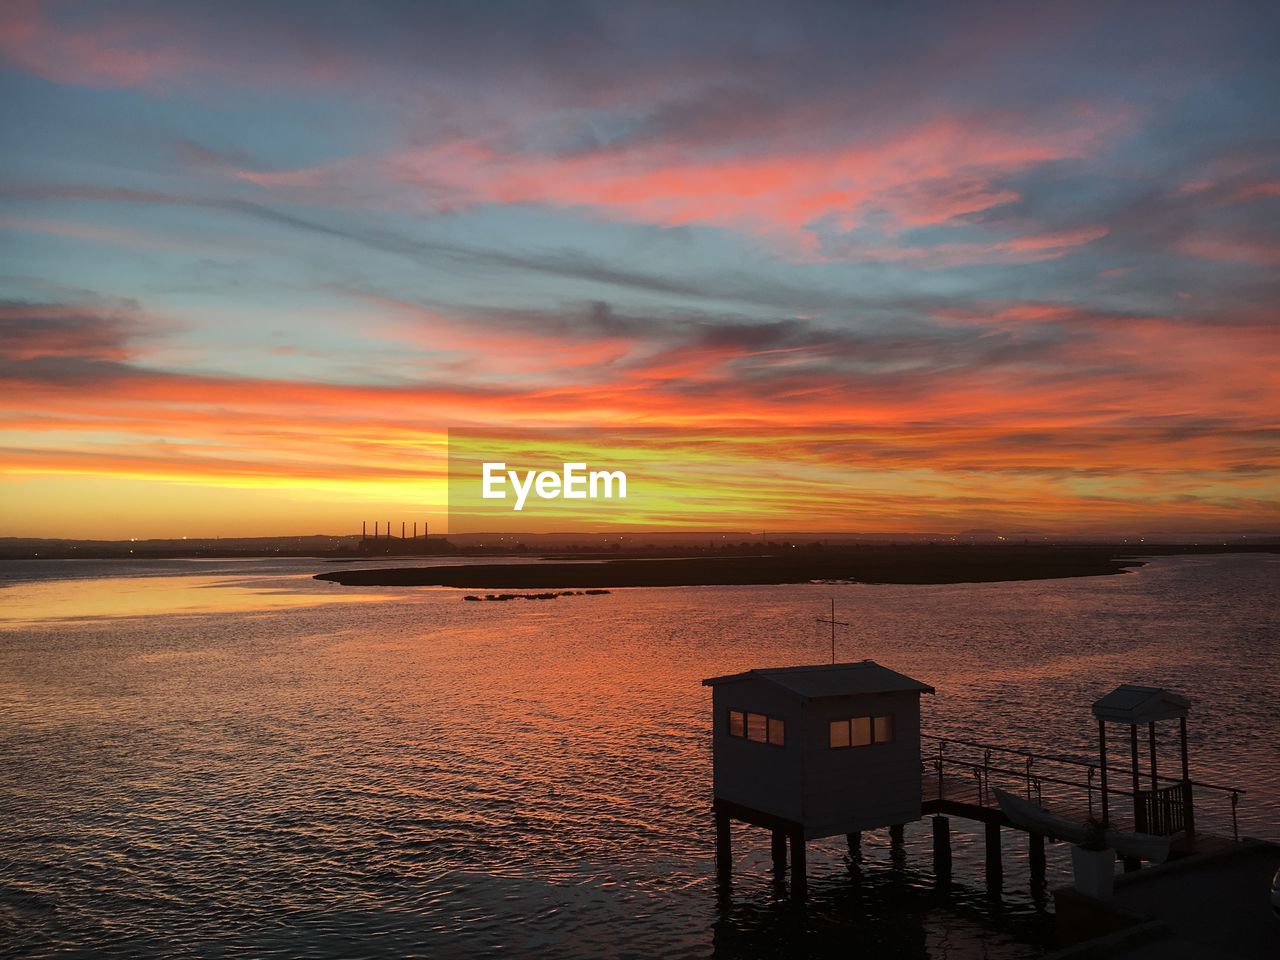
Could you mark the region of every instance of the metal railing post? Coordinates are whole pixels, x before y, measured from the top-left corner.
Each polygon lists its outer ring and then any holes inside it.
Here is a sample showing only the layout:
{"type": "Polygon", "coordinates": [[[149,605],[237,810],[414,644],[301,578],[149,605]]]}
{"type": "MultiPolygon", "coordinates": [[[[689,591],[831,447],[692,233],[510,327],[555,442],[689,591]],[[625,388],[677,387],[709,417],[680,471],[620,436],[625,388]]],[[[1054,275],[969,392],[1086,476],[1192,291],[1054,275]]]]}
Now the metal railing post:
{"type": "MultiPolygon", "coordinates": [[[[957,768],[957,789],[962,768],[971,770],[975,779],[977,806],[988,807],[994,802],[991,778],[994,773],[1015,790],[1012,782],[1021,779],[1026,798],[1043,803],[1045,783],[1050,784],[1050,803],[1064,802],[1068,805],[1078,801],[1078,790],[1085,789],[1088,816],[1108,820],[1111,797],[1131,796],[1128,790],[1112,788],[1108,772],[1127,773],[1123,767],[1110,767],[1100,747],[1099,761],[1089,761],[1055,755],[1041,754],[1017,748],[994,746],[976,741],[922,734],[924,738],[938,741],[938,749],[932,758],[921,757],[922,773],[927,776],[929,761],[934,764],[939,800],[943,799],[946,789],[946,764],[957,768]],[[1082,783],[1067,772],[1059,773],[1059,766],[1066,768],[1085,767],[1088,778],[1082,783]],[[996,763],[995,754],[1022,758],[1022,765],[1010,760],[996,763]],[[947,752],[958,745],[966,748],[964,757],[953,757],[947,752]],[[1053,791],[1068,788],[1069,794],[1065,799],[1053,791]],[[1040,774],[1046,764],[1052,767],[1051,771],[1040,774]]],[[[1139,782],[1133,792],[1135,829],[1168,834],[1184,830],[1190,834],[1195,832],[1192,793],[1197,789],[1228,796],[1231,803],[1232,836],[1239,841],[1238,804],[1247,791],[1238,787],[1160,775],[1155,783],[1168,785],[1144,790],[1139,782]]]]}

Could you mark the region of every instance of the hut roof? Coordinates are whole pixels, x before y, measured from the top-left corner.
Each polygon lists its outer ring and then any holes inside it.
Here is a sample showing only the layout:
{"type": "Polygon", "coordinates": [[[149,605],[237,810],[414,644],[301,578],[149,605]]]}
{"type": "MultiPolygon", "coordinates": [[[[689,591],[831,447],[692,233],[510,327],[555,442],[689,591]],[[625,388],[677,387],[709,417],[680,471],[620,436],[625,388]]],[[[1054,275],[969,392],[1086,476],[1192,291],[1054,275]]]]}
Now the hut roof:
{"type": "Polygon", "coordinates": [[[858,662],[755,669],[736,674],[703,679],[702,684],[709,686],[758,679],[772,683],[801,700],[808,700],[874,693],[917,692],[934,693],[934,687],[868,660],[858,662]]]}
{"type": "Polygon", "coordinates": [[[1160,720],[1181,718],[1187,716],[1190,700],[1164,688],[1124,684],[1093,703],[1092,708],[1093,715],[1100,720],[1130,724],[1140,724],[1160,720]]]}

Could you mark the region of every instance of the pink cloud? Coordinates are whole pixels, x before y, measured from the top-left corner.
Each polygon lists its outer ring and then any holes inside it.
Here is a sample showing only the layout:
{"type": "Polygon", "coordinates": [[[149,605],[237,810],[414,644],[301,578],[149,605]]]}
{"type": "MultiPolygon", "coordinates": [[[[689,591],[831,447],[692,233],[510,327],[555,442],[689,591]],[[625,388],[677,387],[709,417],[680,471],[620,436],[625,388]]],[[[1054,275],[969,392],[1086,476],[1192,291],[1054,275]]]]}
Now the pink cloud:
{"type": "Polygon", "coordinates": [[[1280,265],[1280,244],[1266,240],[1207,234],[1187,239],[1178,246],[1184,254],[1201,259],[1241,262],[1270,266],[1280,265]]]}
{"type": "Polygon", "coordinates": [[[0,54],[24,69],[57,82],[127,87],[137,86],[162,76],[171,75],[190,62],[189,53],[149,33],[141,23],[125,22],[117,15],[77,26],[53,23],[48,15],[47,5],[34,0],[8,0],[0,9],[0,54]]]}
{"type": "MultiPolygon", "coordinates": [[[[1057,130],[1030,132],[999,117],[942,116],[869,141],[810,151],[787,150],[707,155],[677,145],[657,145],[562,155],[500,150],[478,139],[463,139],[383,156],[357,157],[299,169],[267,171],[228,167],[224,175],[267,188],[291,191],[308,202],[328,202],[351,194],[352,184],[373,182],[392,187],[409,185],[425,209],[448,210],[494,204],[536,204],[589,210],[606,217],[669,226],[699,224],[728,228],[778,242],[803,255],[831,254],[820,238],[871,224],[892,236],[911,228],[940,225],[1018,200],[1018,193],[1002,181],[1044,162],[1086,155],[1128,117],[1082,113],[1057,130]]],[[[1055,257],[1106,232],[1093,226],[1051,234],[1029,224],[1029,234],[974,246],[957,245],[945,249],[895,248],[881,259],[982,259],[989,255],[1020,261],[1055,257]]]]}
{"type": "Polygon", "coordinates": [[[388,297],[366,296],[365,300],[387,316],[378,326],[382,335],[392,340],[407,343],[442,358],[439,363],[454,375],[464,374],[470,378],[557,375],[573,371],[578,375],[603,376],[610,366],[628,355],[637,345],[635,339],[619,336],[570,336],[559,330],[543,332],[458,317],[388,297]]]}
{"type": "Polygon", "coordinates": [[[1109,230],[1099,224],[1057,231],[1034,231],[1003,239],[984,242],[944,243],[925,246],[845,244],[838,249],[843,258],[873,262],[908,262],[935,268],[987,263],[1028,263],[1054,259],[1064,256],[1076,248],[1106,236],[1109,230]]]}
{"type": "Polygon", "coordinates": [[[1004,130],[968,117],[943,117],[870,143],[818,152],[703,158],[670,147],[558,157],[504,154],[471,140],[399,155],[389,161],[393,176],[462,203],[538,203],[599,208],[617,216],[667,225],[706,223],[761,234],[781,233],[802,240],[820,220],[846,231],[859,225],[875,210],[886,210],[900,227],[938,223],[965,213],[979,212],[1016,198],[1014,191],[992,185],[996,179],[1047,161],[1083,154],[1112,121],[1092,120],[1038,136],[1004,130]]]}
{"type": "Polygon", "coordinates": [[[223,83],[260,85],[266,83],[305,86],[336,83],[351,76],[351,64],[344,44],[310,42],[302,30],[267,22],[245,23],[242,17],[192,16],[201,6],[216,14],[218,5],[157,4],[133,10],[124,4],[57,4],[41,0],[8,0],[0,6],[0,56],[17,67],[58,83],[123,88],[154,87],[199,74],[216,75],[223,83]]]}
{"type": "Polygon", "coordinates": [[[1233,195],[1233,199],[1239,202],[1280,197],[1280,180],[1272,179],[1246,185],[1242,187],[1233,195]]]}
{"type": "Polygon", "coordinates": [[[124,246],[140,249],[165,250],[204,248],[189,241],[173,239],[126,226],[93,224],[78,222],[4,216],[0,216],[0,229],[42,234],[114,246],[124,246]]]}

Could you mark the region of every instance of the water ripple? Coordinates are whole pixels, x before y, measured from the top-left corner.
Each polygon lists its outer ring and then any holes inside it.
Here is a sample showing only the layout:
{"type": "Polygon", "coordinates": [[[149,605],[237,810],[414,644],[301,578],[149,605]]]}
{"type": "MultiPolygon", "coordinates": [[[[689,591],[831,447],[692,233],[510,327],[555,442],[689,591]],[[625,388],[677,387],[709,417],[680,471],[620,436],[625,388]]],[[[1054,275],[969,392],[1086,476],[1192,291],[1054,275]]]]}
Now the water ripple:
{"type": "MultiPolygon", "coordinates": [[[[553,609],[461,603],[453,590],[392,591],[344,600],[297,565],[146,569],[147,590],[181,589],[186,605],[196,573],[214,600],[179,615],[30,619],[0,634],[0,852],[0,953],[11,956],[354,956],[755,957],[798,952],[845,957],[852,941],[867,955],[1027,957],[1043,953],[1052,925],[1045,903],[1029,891],[1023,849],[1007,842],[1005,890],[994,900],[983,886],[981,835],[953,820],[956,884],[940,888],[932,874],[927,826],[909,825],[905,858],[894,860],[886,837],[868,833],[859,864],[835,840],[812,845],[810,909],[798,912],[770,876],[768,844],[758,830],[737,829],[734,896],[719,896],[712,876],[707,693],[698,680],[745,667],[822,660],[826,642],[806,626],[833,592],[853,627],[843,655],[874,658],[935,683],[939,695],[924,702],[928,730],[1089,757],[1093,748],[1089,702],[1120,680],[1168,684],[1191,693],[1194,773],[1250,786],[1241,814],[1246,832],[1275,832],[1280,763],[1265,732],[1280,729],[1274,561],[1259,557],[1166,558],[1125,577],[933,587],[810,586],[619,590],[606,597],[558,598],[553,609]]],[[[110,578],[81,576],[63,567],[55,578],[34,582],[0,570],[6,597],[110,587],[110,578]]],[[[1050,883],[1067,878],[1067,851],[1049,847],[1050,883]]]]}

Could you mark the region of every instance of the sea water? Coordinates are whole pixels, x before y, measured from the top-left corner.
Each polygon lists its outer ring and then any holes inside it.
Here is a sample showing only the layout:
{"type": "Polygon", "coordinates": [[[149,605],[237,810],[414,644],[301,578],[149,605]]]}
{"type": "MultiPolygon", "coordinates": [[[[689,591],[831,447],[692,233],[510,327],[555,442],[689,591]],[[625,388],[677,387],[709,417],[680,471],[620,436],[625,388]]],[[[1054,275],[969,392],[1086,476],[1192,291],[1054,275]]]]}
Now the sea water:
{"type": "MultiPolygon", "coordinates": [[[[1030,886],[1024,836],[1005,832],[1003,886],[986,887],[981,830],[953,817],[955,864],[950,886],[933,877],[928,821],[907,826],[905,856],[893,857],[886,835],[867,833],[861,862],[851,861],[842,838],[809,844],[809,904],[799,909],[770,875],[767,833],[735,827],[734,885],[727,894],[715,884],[710,796],[709,692],[700,679],[752,667],[825,661],[830,637],[815,620],[837,599],[840,659],[871,658],[937,686],[922,702],[925,731],[1089,758],[1097,751],[1089,703],[1121,681],[1166,685],[1189,696],[1192,776],[1248,789],[1238,810],[1241,833],[1280,839],[1280,639],[1276,602],[1280,557],[1232,555],[1162,558],[1124,576],[941,586],[812,585],[625,589],[545,601],[464,603],[464,592],[440,588],[346,588],[311,577],[336,566],[321,560],[8,562],[0,570],[0,954],[16,955],[668,957],[833,956],[1034,957],[1052,942],[1052,900],[1030,886]]],[[[1200,829],[1231,834],[1230,804],[1206,796],[1197,810],[1200,829]]],[[[1048,886],[1070,882],[1068,848],[1048,846],[1048,886]]]]}

